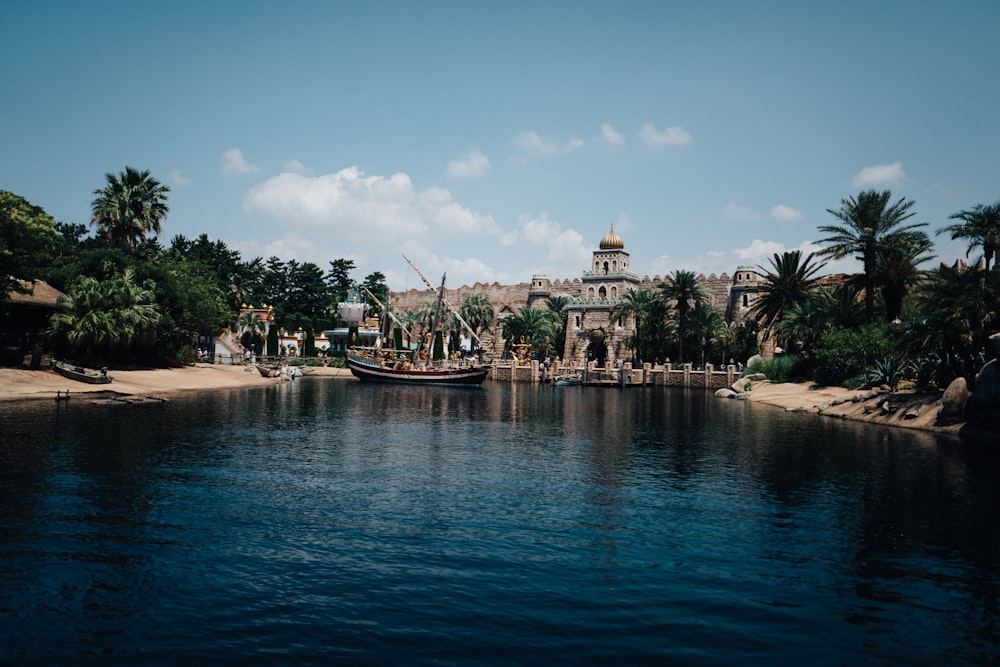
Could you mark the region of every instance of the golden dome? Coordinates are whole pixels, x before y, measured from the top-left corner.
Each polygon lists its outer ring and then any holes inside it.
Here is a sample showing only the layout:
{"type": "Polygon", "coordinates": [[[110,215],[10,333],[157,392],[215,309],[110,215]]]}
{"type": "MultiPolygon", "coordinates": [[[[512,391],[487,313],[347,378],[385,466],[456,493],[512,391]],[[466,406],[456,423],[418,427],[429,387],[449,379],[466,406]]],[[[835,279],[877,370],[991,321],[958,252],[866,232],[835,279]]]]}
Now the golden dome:
{"type": "Polygon", "coordinates": [[[601,250],[620,250],[624,249],[624,244],[622,240],[614,231],[612,226],[611,231],[602,239],[599,246],[601,250]]]}

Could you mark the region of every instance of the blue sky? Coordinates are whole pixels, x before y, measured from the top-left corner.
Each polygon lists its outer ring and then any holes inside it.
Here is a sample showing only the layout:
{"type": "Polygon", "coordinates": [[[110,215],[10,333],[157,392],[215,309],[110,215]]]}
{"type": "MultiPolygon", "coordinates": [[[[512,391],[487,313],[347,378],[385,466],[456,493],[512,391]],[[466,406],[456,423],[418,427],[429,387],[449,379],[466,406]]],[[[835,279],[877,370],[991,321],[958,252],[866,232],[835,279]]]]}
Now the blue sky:
{"type": "MultiPolygon", "coordinates": [[[[916,221],[927,222],[933,235],[956,211],[1000,200],[1000,65],[995,36],[1000,20],[1000,2],[424,2],[54,2],[6,1],[0,63],[4,94],[0,110],[0,184],[65,222],[88,223],[93,190],[127,165],[148,170],[173,189],[161,240],[208,233],[244,255],[313,261],[326,270],[333,258],[354,258],[357,278],[381,270],[395,290],[422,286],[400,255],[405,252],[435,281],[447,270],[449,285],[528,281],[535,272],[571,279],[589,267],[590,253],[614,223],[638,274],[653,277],[680,268],[731,274],[737,264],[765,264],[773,252],[812,246],[842,199],[875,187],[915,201],[916,221]]],[[[965,254],[965,246],[936,236],[937,258],[950,262],[965,254]]]]}

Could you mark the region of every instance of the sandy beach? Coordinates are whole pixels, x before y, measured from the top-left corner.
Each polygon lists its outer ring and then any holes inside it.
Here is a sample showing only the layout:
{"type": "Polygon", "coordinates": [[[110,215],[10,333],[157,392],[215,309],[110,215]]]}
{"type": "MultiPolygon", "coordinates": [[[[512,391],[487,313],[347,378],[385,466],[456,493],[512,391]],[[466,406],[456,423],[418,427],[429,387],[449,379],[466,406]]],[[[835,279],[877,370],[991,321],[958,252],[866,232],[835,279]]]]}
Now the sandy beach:
{"type": "MultiPolygon", "coordinates": [[[[112,395],[143,397],[152,395],[164,397],[179,391],[262,386],[268,386],[283,381],[275,378],[263,378],[252,366],[195,364],[184,368],[166,369],[117,371],[109,372],[113,379],[112,384],[92,385],[67,379],[50,370],[40,370],[36,371],[6,368],[0,369],[0,401],[43,399],[54,399],[56,392],[65,392],[69,389],[71,395],[112,395]]],[[[304,371],[308,376],[352,377],[349,370],[329,367],[309,367],[304,371]]]]}

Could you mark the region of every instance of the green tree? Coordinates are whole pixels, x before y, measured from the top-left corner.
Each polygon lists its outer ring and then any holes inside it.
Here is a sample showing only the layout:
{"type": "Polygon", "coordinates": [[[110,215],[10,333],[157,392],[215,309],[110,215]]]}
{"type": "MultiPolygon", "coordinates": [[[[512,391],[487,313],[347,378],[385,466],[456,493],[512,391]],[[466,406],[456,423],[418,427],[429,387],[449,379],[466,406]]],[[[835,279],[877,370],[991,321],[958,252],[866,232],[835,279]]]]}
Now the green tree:
{"type": "Polygon", "coordinates": [[[92,192],[97,196],[92,204],[92,224],[96,225],[99,234],[105,237],[110,246],[117,248],[129,255],[135,254],[140,242],[145,241],[150,234],[160,234],[161,222],[168,213],[169,188],[152,178],[149,171],[140,171],[128,166],[119,174],[105,173],[106,185],[92,192]]]}
{"type": "Polygon", "coordinates": [[[458,309],[461,316],[475,332],[479,335],[493,324],[495,315],[493,306],[487,294],[479,292],[465,294],[458,309]]]}
{"type": "Polygon", "coordinates": [[[910,234],[902,235],[886,245],[879,259],[879,284],[881,288],[882,299],[885,309],[886,321],[891,322],[895,320],[902,314],[904,301],[908,292],[918,281],[921,275],[919,265],[935,257],[931,252],[933,245],[926,233],[918,230],[910,234]]]}
{"type": "Polygon", "coordinates": [[[6,191],[0,191],[0,301],[5,300],[11,291],[20,291],[20,281],[30,282],[41,277],[47,260],[51,255],[59,239],[54,220],[41,208],[33,205],[23,198],[6,191]]]}
{"type": "Polygon", "coordinates": [[[552,322],[553,332],[552,343],[552,347],[557,355],[561,355],[565,349],[566,327],[567,329],[569,299],[564,296],[557,295],[547,297],[545,301],[546,311],[552,322]]]}
{"type": "Polygon", "coordinates": [[[631,318],[634,332],[626,343],[632,348],[635,360],[654,360],[662,346],[660,338],[664,316],[664,303],[657,293],[646,289],[628,290],[609,316],[612,321],[625,321],[631,318]]]}
{"type": "Polygon", "coordinates": [[[689,345],[698,347],[702,350],[701,361],[703,365],[711,359],[711,350],[715,347],[721,348],[721,345],[717,345],[725,335],[725,320],[707,303],[703,301],[698,303],[689,313],[687,327],[687,334],[689,345]]]}
{"type": "Polygon", "coordinates": [[[551,351],[554,337],[552,321],[545,310],[523,306],[517,314],[508,316],[500,321],[504,333],[504,337],[509,345],[519,343],[523,337],[524,342],[541,354],[547,354],[551,351]]]}
{"type": "MultiPolygon", "coordinates": [[[[389,289],[386,283],[386,277],[380,272],[376,271],[365,276],[362,285],[374,295],[382,304],[388,303],[389,289]]],[[[372,310],[378,313],[379,307],[375,304],[370,302],[366,294],[366,299],[370,304],[372,310]]]]}
{"type": "Polygon", "coordinates": [[[670,304],[672,309],[676,312],[678,355],[678,362],[683,363],[685,359],[684,354],[684,343],[688,314],[697,304],[709,298],[709,293],[707,288],[694,271],[682,270],[675,270],[672,275],[668,276],[666,281],[659,285],[660,297],[670,304]]]}
{"type": "Polygon", "coordinates": [[[842,199],[840,210],[826,210],[843,222],[843,225],[821,225],[818,231],[831,235],[818,242],[828,246],[817,254],[838,259],[853,255],[862,262],[863,266],[866,321],[871,322],[874,317],[875,294],[877,289],[880,258],[887,247],[903,245],[927,223],[902,224],[916,214],[911,209],[915,203],[902,198],[891,204],[891,191],[866,190],[849,199],[842,199]]]}
{"type": "Polygon", "coordinates": [[[993,204],[986,206],[980,204],[968,210],[964,210],[950,216],[950,219],[962,220],[962,222],[953,224],[938,230],[937,234],[950,233],[952,240],[963,239],[969,243],[966,254],[967,258],[976,247],[982,247],[985,270],[990,270],[991,261],[995,270],[1000,266],[1000,262],[995,262],[1000,249],[1000,201],[993,204]]]}
{"type": "MultiPolygon", "coordinates": [[[[268,327],[262,318],[256,313],[251,311],[247,311],[240,316],[237,323],[238,329],[241,333],[240,341],[243,346],[248,349],[253,348],[257,354],[263,354],[263,336],[268,327]]],[[[271,350],[270,353],[277,353],[277,350],[271,350]]],[[[271,327],[276,330],[277,327],[271,327]]]]}
{"type": "Polygon", "coordinates": [[[131,268],[102,282],[87,276],[80,277],[71,290],[60,299],[61,312],[54,314],[51,321],[51,331],[58,347],[89,360],[109,360],[149,348],[155,340],[155,328],[161,317],[154,302],[154,285],[149,281],[139,285],[131,268]]]}
{"type": "Polygon", "coordinates": [[[346,301],[348,296],[348,291],[354,287],[355,283],[351,278],[350,274],[355,268],[355,262],[349,259],[342,258],[330,261],[330,269],[326,277],[326,281],[330,291],[331,299],[333,304],[337,304],[346,301]]]}
{"type": "Polygon", "coordinates": [[[757,300],[748,313],[763,326],[765,338],[769,336],[776,323],[780,321],[785,313],[798,305],[806,303],[820,281],[815,276],[825,265],[812,263],[814,255],[810,253],[803,261],[799,250],[781,253],[775,253],[770,261],[771,268],[758,267],[763,278],[757,300]]]}

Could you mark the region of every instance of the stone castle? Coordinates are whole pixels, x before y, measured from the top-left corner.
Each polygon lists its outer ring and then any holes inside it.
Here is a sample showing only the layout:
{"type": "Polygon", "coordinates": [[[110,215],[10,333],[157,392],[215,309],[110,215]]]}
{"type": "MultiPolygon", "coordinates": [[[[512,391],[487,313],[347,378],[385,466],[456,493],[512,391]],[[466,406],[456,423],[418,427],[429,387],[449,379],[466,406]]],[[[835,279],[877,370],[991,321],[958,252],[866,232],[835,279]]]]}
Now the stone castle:
{"type": "MultiPolygon", "coordinates": [[[[640,289],[656,291],[665,278],[658,276],[641,278],[629,269],[630,255],[625,249],[623,240],[612,229],[600,242],[598,249],[593,252],[591,267],[578,278],[551,281],[547,275],[534,275],[530,283],[520,283],[512,285],[477,283],[471,286],[445,289],[445,298],[457,308],[468,293],[485,293],[493,304],[497,320],[519,312],[522,307],[545,308],[545,300],[552,295],[566,297],[568,301],[568,318],[565,349],[561,358],[582,364],[588,361],[597,361],[600,366],[622,359],[631,361],[631,352],[622,344],[634,331],[634,322],[611,322],[611,314],[629,291],[640,289]]],[[[759,277],[754,266],[737,266],[734,277],[727,274],[699,276],[710,292],[709,304],[728,322],[742,322],[758,295],[759,277]]],[[[411,289],[403,292],[391,292],[390,299],[395,310],[404,311],[421,307],[434,298],[430,290],[411,289]]]]}

